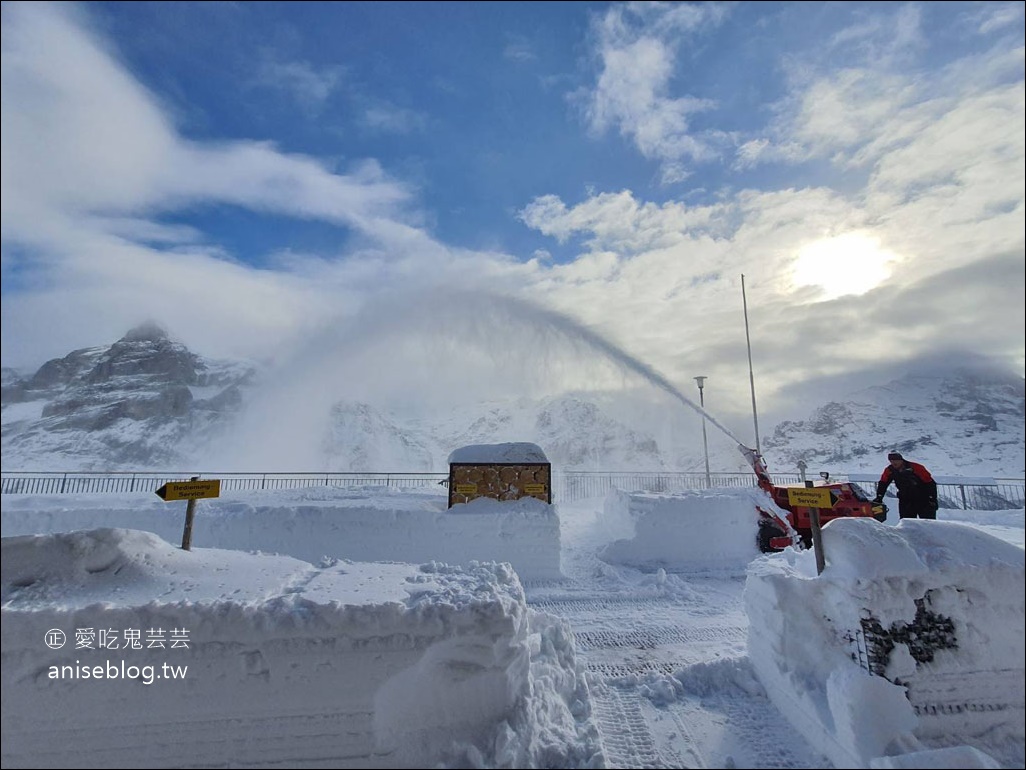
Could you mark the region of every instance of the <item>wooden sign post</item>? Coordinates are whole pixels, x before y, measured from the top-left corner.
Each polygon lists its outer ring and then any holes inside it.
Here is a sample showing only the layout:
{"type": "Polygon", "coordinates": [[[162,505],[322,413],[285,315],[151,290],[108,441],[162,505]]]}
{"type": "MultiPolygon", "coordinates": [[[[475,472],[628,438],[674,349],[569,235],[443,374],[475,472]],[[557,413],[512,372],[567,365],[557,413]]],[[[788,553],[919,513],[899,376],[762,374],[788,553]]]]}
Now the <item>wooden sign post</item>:
{"type": "Polygon", "coordinates": [[[154,492],[162,499],[169,502],[184,499],[188,500],[185,523],[181,548],[187,551],[191,549],[191,544],[195,505],[197,499],[212,498],[220,497],[220,479],[200,481],[198,476],[193,476],[189,482],[168,482],[154,492]]]}
{"type": "Polygon", "coordinates": [[[831,509],[840,497],[839,491],[835,489],[812,487],[812,481],[806,481],[804,488],[788,487],[788,502],[792,507],[797,506],[810,508],[810,517],[811,533],[817,568],[817,574],[821,574],[825,566],[825,557],[822,546],[821,527],[819,509],[831,509]]]}

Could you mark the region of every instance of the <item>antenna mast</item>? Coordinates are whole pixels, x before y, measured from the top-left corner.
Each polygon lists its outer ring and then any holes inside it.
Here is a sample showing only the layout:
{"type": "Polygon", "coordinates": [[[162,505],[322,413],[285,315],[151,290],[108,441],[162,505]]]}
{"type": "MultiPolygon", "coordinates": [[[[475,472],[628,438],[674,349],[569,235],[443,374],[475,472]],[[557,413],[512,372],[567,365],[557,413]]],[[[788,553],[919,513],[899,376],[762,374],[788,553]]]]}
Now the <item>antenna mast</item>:
{"type": "Polygon", "coordinates": [[[755,432],[755,448],[757,453],[761,454],[756,403],[756,399],[754,383],[754,375],[752,365],[751,347],[750,340],[747,306],[744,281],[744,274],[741,274],[741,280],[743,300],[746,337],[751,389],[753,415],[755,432]]]}

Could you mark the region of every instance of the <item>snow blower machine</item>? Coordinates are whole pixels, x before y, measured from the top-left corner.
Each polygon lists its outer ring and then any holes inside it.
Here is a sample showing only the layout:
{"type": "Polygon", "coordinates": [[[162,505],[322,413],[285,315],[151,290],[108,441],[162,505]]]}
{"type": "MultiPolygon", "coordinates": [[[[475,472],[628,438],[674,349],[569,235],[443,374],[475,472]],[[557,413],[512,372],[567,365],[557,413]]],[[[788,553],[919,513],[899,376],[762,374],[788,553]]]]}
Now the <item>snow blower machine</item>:
{"type": "Polygon", "coordinates": [[[775,484],[769,475],[764,459],[757,451],[739,444],[739,449],[752,467],[758,479],[758,486],[768,493],[779,510],[775,511],[756,506],[760,516],[757,543],[760,550],[765,553],[783,550],[788,546],[799,548],[811,548],[813,517],[817,512],[821,526],[836,518],[849,517],[872,517],[882,522],[886,520],[888,509],[887,505],[874,503],[857,484],[849,482],[829,482],[829,474],[823,474],[824,483],[814,486],[809,482],[802,485],[783,486],[775,484]],[[826,490],[830,503],[830,508],[820,504],[803,505],[792,502],[792,498],[801,498],[788,490],[810,490],[819,490],[817,497],[827,499],[821,491],[826,490]]]}

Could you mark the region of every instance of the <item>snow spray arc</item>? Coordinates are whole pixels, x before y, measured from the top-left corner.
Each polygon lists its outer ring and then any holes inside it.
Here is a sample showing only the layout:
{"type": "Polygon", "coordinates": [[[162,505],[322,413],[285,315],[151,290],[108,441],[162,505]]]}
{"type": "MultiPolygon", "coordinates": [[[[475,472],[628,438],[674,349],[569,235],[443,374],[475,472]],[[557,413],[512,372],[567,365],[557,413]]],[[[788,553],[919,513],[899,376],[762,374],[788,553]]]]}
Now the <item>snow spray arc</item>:
{"type": "Polygon", "coordinates": [[[685,396],[664,377],[649,366],[632,356],[598,334],[563,314],[533,305],[522,299],[499,295],[490,295],[489,299],[508,305],[509,309],[521,318],[536,318],[538,322],[547,324],[569,337],[576,337],[590,347],[603,354],[626,369],[637,374],[654,386],[666,392],[694,410],[739,445],[744,445],[735,435],[705,410],[685,396]]]}
{"type": "MultiPolygon", "coordinates": [[[[406,292],[384,290],[365,303],[359,312],[344,318],[335,317],[301,340],[263,381],[262,392],[254,394],[229,446],[220,446],[213,461],[221,467],[228,465],[271,467],[281,470],[307,470],[324,462],[317,438],[325,433],[325,417],[342,398],[373,401],[385,393],[383,378],[398,382],[402,389],[421,388],[414,396],[424,400],[438,373],[425,368],[455,358],[494,363],[490,377],[532,367],[543,359],[560,364],[563,353],[553,351],[553,343],[568,344],[599,360],[611,363],[622,372],[632,373],[695,411],[739,446],[744,445],[733,433],[651,367],[572,318],[519,297],[479,288],[444,287],[406,292]],[[518,360],[513,347],[526,342],[532,350],[546,353],[518,360]],[[363,388],[365,393],[351,393],[353,388],[363,388]]],[[[450,370],[443,375],[462,390],[472,382],[468,368],[467,379],[454,379],[450,370]]]]}
{"type": "MultiPolygon", "coordinates": [[[[525,299],[484,289],[447,289],[404,297],[399,303],[403,312],[397,317],[394,304],[387,320],[379,318],[381,327],[393,326],[408,312],[408,325],[427,323],[451,333],[458,329],[464,339],[475,340],[482,345],[489,343],[483,330],[489,328],[488,320],[507,329],[530,327],[541,336],[550,331],[558,333],[568,340],[577,341],[623,368],[638,375],[655,387],[669,394],[701,415],[739,445],[744,445],[734,434],[700,406],[689,399],[663,376],[650,367],[600,335],[567,316],[540,306],[525,299]]],[[[376,303],[373,312],[380,315],[387,305],[376,303]]]]}

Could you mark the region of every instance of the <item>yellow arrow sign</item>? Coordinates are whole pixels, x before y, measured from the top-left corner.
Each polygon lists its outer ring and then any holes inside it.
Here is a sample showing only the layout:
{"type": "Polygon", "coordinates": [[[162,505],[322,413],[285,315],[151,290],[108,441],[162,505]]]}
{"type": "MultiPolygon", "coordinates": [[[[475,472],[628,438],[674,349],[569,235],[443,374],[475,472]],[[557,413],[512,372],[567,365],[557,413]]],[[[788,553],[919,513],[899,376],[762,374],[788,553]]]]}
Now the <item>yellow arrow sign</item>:
{"type": "Polygon", "coordinates": [[[221,480],[210,480],[179,482],[170,482],[163,485],[154,492],[162,499],[168,501],[213,498],[219,497],[221,480]]]}
{"type": "Polygon", "coordinates": [[[788,503],[793,506],[798,506],[825,509],[833,508],[834,504],[840,497],[838,490],[826,488],[800,488],[788,487],[788,503]]]}

